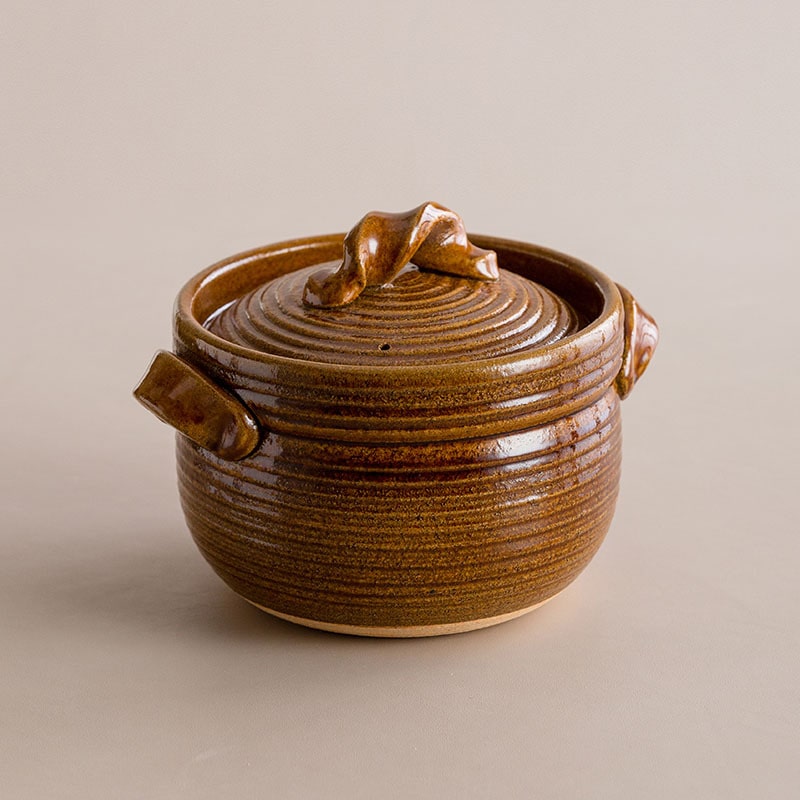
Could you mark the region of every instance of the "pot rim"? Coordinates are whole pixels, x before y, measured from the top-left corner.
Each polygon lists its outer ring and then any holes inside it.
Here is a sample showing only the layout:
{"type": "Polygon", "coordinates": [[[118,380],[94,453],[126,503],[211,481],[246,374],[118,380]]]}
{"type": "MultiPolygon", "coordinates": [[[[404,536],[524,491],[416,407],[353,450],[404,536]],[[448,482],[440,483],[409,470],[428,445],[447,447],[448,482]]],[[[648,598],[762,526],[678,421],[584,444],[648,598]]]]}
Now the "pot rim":
{"type": "MultiPolygon", "coordinates": [[[[338,364],[308,359],[296,359],[242,346],[211,332],[203,324],[211,314],[198,314],[198,307],[202,294],[218,281],[229,280],[237,272],[265,259],[302,253],[322,253],[326,257],[304,262],[281,271],[268,280],[304,267],[331,260],[328,256],[344,243],[345,232],[291,239],[246,250],[213,263],[186,282],[175,299],[174,324],[177,337],[202,349],[221,350],[250,361],[285,369],[316,370],[335,375],[361,377],[406,377],[416,384],[427,375],[436,374],[437,382],[447,375],[501,371],[506,376],[580,359],[584,343],[598,335],[605,329],[609,342],[620,329],[623,312],[622,296],[615,282],[598,269],[570,255],[541,245],[480,234],[470,234],[470,240],[480,247],[514,252],[529,258],[548,262],[592,285],[602,298],[602,308],[589,322],[577,331],[549,344],[501,356],[448,363],[391,365],[338,364]]],[[[247,285],[228,301],[218,304],[212,313],[266,281],[260,281],[253,286],[247,285]]],[[[512,267],[503,264],[499,253],[501,268],[527,276],[512,267]]]]}

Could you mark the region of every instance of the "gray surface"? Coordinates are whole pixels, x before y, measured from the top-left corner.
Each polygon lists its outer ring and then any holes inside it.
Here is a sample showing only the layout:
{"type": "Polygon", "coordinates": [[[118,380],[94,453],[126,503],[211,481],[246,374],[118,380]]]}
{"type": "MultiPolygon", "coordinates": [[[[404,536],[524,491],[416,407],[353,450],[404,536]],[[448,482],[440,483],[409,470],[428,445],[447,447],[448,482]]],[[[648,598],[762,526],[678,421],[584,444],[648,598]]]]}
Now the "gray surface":
{"type": "Polygon", "coordinates": [[[798,14],[795,3],[468,3],[453,20],[449,4],[197,3],[6,3],[0,52],[4,123],[0,129],[3,331],[0,581],[0,795],[11,798],[120,798],[319,797],[788,798],[799,791],[798,468],[800,380],[797,351],[798,244],[798,14]],[[663,340],[651,370],[624,406],[625,473],[613,530],[593,564],[563,596],[526,618],[484,631],[432,640],[374,641],[316,633],[270,619],[234,596],[213,576],[193,546],[177,507],[171,434],[134,403],[129,393],[156,348],[169,345],[170,304],[184,280],[214,259],[269,241],[348,228],[368,209],[401,210],[432,198],[461,212],[471,230],[539,242],[585,258],[628,286],[662,324],[663,340]]]}

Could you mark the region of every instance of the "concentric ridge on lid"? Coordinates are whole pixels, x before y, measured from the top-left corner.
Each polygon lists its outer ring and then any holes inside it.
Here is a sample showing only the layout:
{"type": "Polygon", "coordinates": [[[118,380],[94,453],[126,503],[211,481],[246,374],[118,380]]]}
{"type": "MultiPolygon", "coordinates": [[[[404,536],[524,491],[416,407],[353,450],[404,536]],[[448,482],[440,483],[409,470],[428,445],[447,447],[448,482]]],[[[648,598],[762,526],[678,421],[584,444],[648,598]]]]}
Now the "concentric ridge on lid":
{"type": "Polygon", "coordinates": [[[303,289],[310,273],[320,268],[316,265],[285,274],[248,293],[214,313],[204,324],[212,333],[243,347],[295,359],[336,364],[388,366],[454,363],[496,357],[530,350],[558,341],[581,328],[577,313],[566,301],[549,290],[517,274],[501,269],[499,281],[485,282],[420,270],[410,264],[387,285],[368,289],[353,304],[340,308],[310,308],[302,302],[303,289]]]}

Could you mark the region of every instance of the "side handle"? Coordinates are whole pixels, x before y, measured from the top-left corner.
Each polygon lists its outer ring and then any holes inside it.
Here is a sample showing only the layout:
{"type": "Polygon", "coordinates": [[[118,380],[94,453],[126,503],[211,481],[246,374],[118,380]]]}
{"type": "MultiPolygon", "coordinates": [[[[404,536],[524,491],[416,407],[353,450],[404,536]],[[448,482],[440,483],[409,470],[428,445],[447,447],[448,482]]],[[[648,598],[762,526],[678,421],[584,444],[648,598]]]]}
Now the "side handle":
{"type": "Polygon", "coordinates": [[[617,284],[622,297],[624,314],[624,341],[622,366],[615,380],[616,389],[621,399],[625,399],[630,393],[635,383],[645,371],[658,344],[659,332],[656,322],[637,302],[628,290],[617,284]]]}
{"type": "Polygon", "coordinates": [[[248,408],[232,394],[224,390],[186,361],[169,352],[159,351],[151,363],[146,374],[133,393],[136,399],[159,418],[199,445],[226,460],[239,460],[251,454],[259,444],[260,434],[258,422],[248,408]]]}

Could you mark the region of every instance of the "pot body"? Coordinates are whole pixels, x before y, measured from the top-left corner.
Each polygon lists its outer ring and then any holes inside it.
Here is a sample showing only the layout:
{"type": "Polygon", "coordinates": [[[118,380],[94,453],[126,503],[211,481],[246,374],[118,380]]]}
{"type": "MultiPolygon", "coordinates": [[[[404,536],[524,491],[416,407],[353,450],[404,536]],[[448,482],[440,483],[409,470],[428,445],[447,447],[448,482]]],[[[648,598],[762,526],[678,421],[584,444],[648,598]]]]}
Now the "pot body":
{"type": "Polygon", "coordinates": [[[480,627],[523,613],[555,595],[575,578],[596,552],[610,525],[618,489],[621,445],[619,376],[628,349],[623,295],[611,280],[578,260],[533,245],[477,236],[472,240],[497,252],[502,265],[566,296],[586,322],[580,331],[558,343],[515,356],[436,367],[369,368],[294,361],[247,350],[211,334],[202,324],[210,314],[250,289],[284,273],[336,258],[344,238],[339,235],[294,241],[237,256],[210,268],[187,284],[176,302],[175,353],[242,401],[258,421],[263,434],[254,452],[239,460],[223,459],[181,435],[178,440],[179,489],[187,523],[201,552],[221,578],[243,597],[268,611],[314,627],[374,635],[426,635],[480,627]]]}
{"type": "Polygon", "coordinates": [[[323,441],[275,433],[267,434],[255,456],[236,462],[224,461],[181,435],[178,442],[179,487],[185,515],[196,544],[220,577],[242,596],[265,609],[313,625],[373,634],[427,633],[486,625],[539,605],[570,583],[594,555],[610,525],[618,486],[620,462],[619,398],[611,389],[591,406],[553,422],[515,434],[409,446],[323,441]]]}

